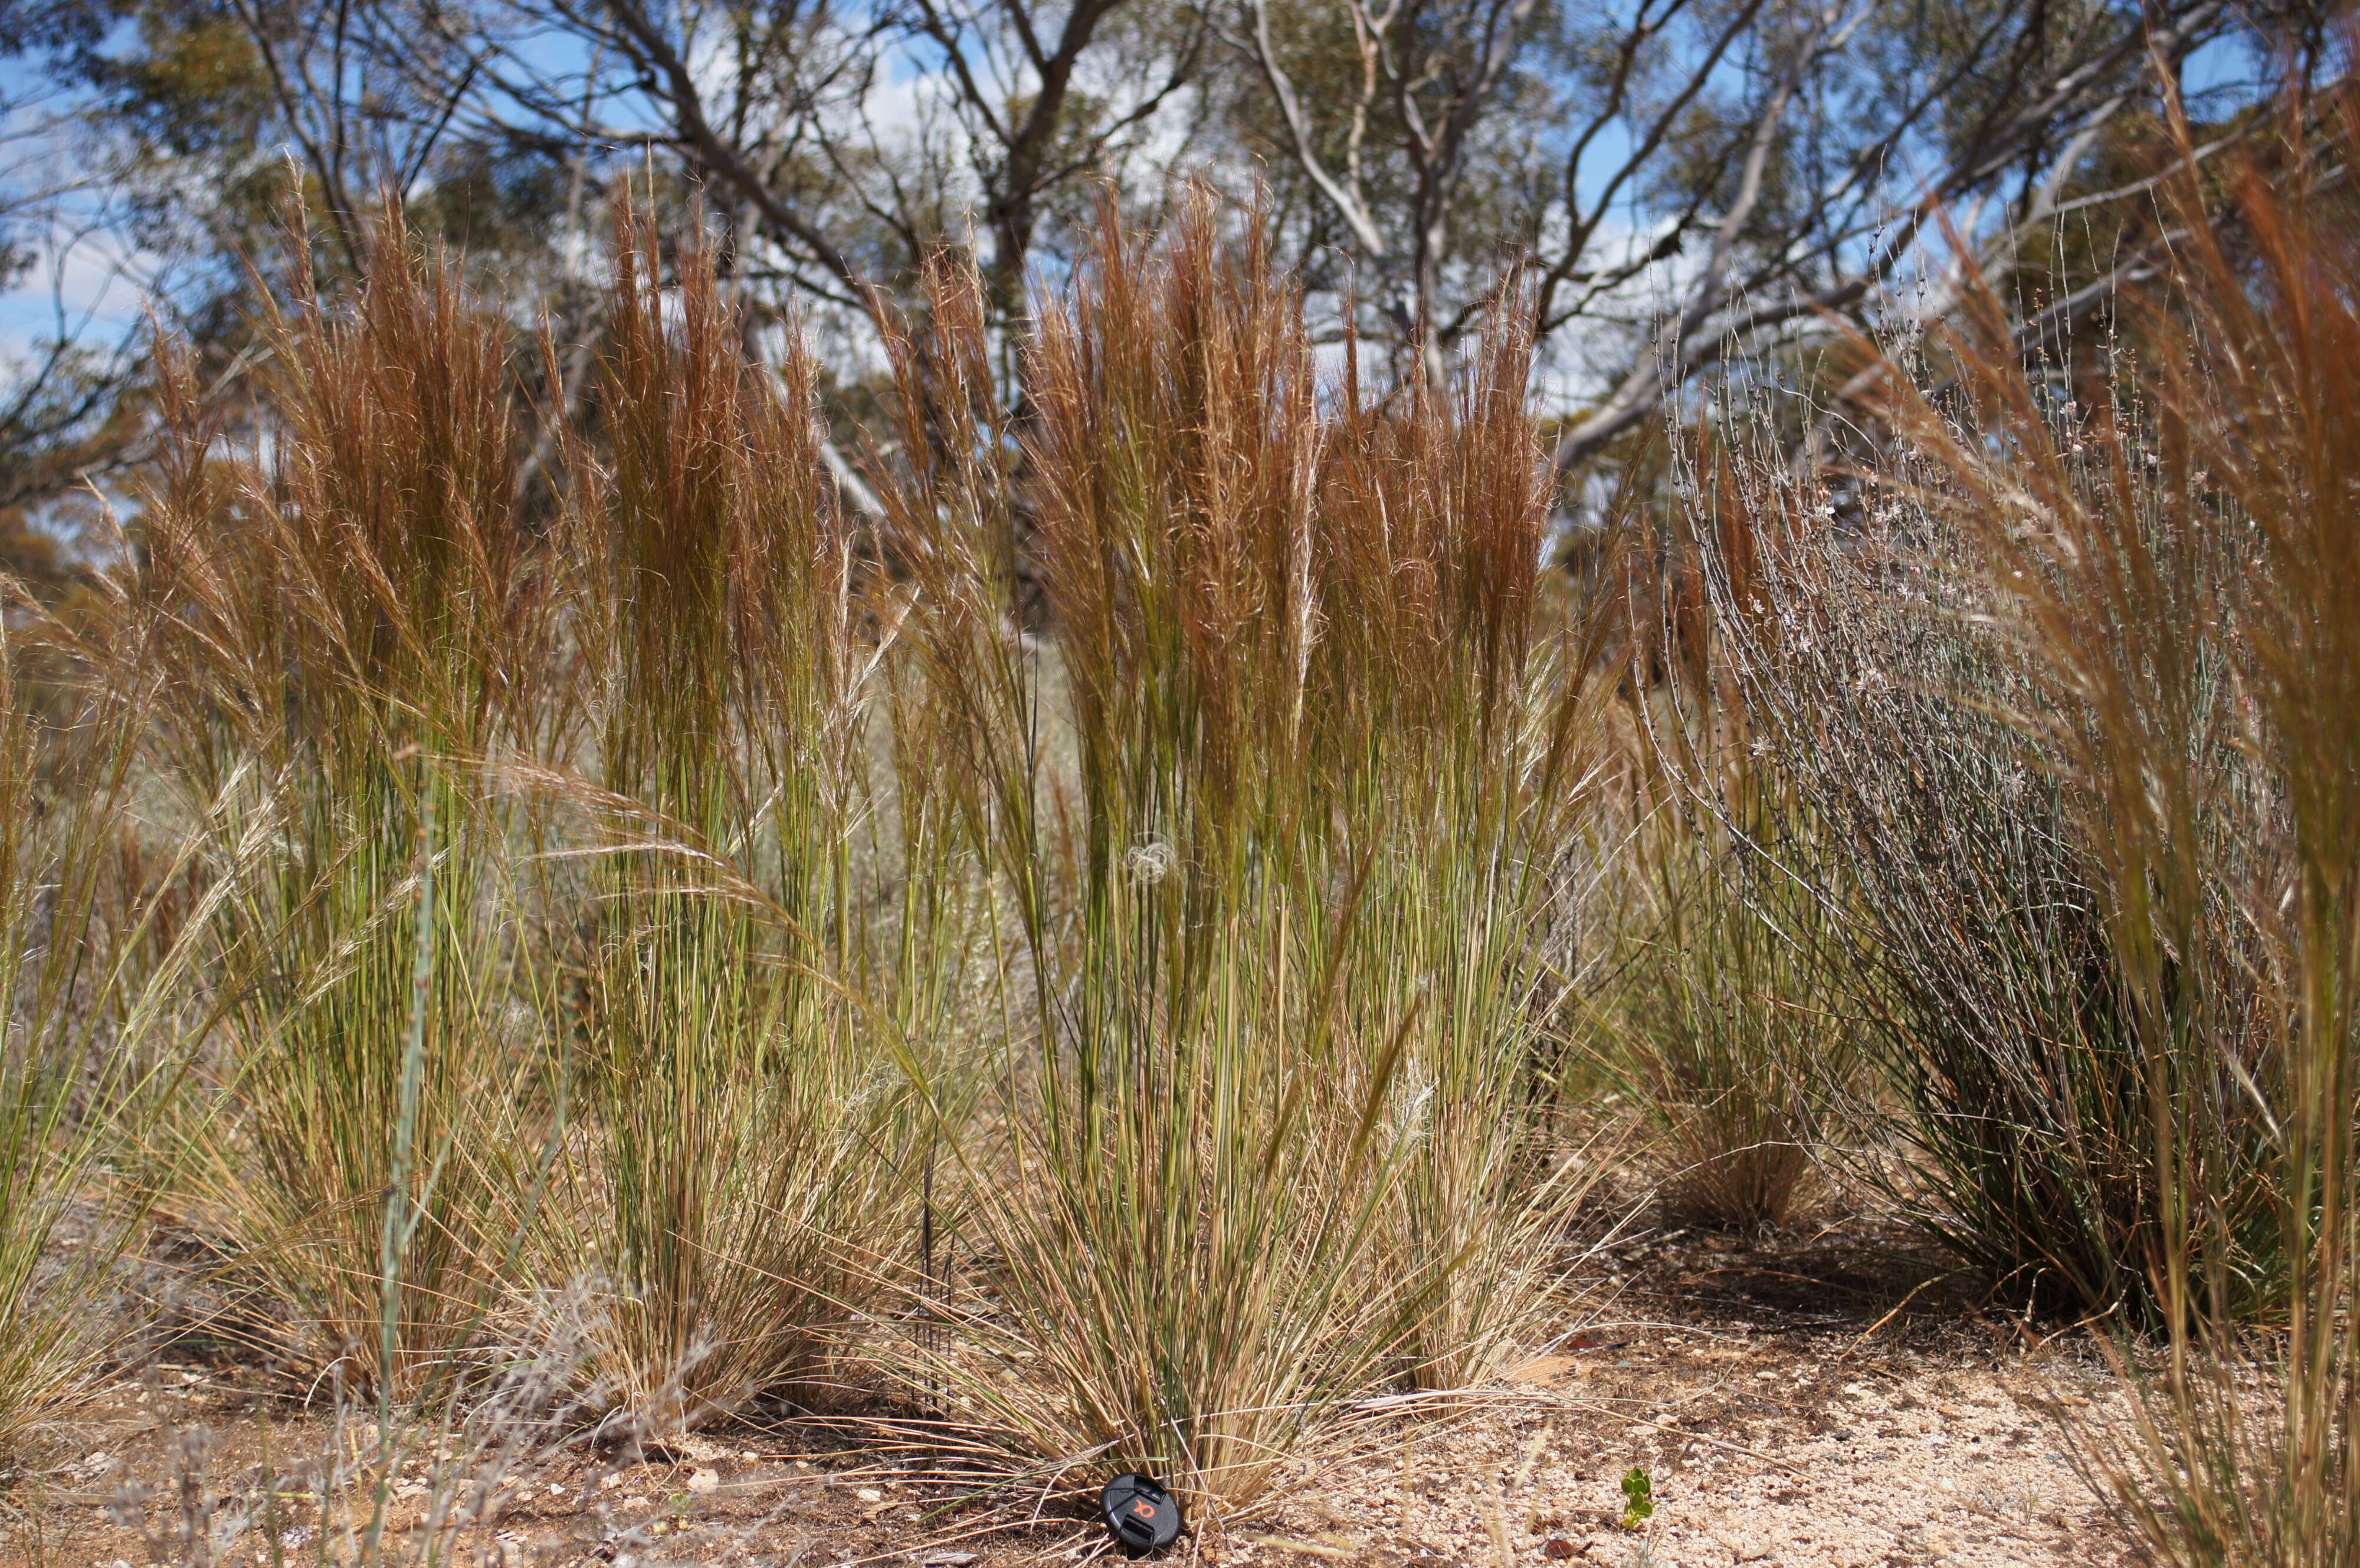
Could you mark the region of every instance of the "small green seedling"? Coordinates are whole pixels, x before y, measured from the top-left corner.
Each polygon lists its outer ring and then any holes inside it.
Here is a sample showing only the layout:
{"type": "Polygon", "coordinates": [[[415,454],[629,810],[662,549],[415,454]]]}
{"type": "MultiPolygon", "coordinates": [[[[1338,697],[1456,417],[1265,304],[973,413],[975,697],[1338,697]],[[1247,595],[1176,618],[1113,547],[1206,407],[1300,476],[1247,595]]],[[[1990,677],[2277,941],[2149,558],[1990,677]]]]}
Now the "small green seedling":
{"type": "Polygon", "coordinates": [[[1624,1530],[1634,1530],[1643,1522],[1651,1518],[1655,1510],[1651,1478],[1644,1469],[1633,1466],[1622,1480],[1622,1488],[1626,1497],[1626,1507],[1621,1523],[1624,1530]]]}

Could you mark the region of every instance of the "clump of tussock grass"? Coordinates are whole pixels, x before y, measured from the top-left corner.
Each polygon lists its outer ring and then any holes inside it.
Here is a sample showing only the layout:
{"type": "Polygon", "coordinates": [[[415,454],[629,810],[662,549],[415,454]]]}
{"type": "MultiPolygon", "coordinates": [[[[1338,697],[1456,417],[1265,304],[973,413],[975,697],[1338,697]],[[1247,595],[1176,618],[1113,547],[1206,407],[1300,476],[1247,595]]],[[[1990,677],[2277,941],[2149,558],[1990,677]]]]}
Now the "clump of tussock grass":
{"type": "Polygon", "coordinates": [[[522,835],[492,770],[543,716],[541,679],[558,663],[531,536],[514,502],[517,447],[506,324],[465,298],[447,260],[411,249],[388,207],[382,260],[349,309],[302,292],[267,320],[275,352],[268,443],[244,457],[221,448],[178,364],[165,366],[169,436],[141,525],[139,562],[125,602],[123,638],[160,688],[148,755],[208,837],[211,1038],[202,1043],[211,1112],[191,1111],[182,1173],[193,1212],[299,1318],[297,1354],[388,1399],[420,1392],[445,1375],[498,1299],[535,1171],[550,1061],[511,1003],[540,983],[517,936],[511,846],[522,835]]]}
{"type": "Polygon", "coordinates": [[[1604,1070],[1653,1125],[1664,1202],[1680,1221],[1745,1232],[1786,1225],[1814,1201],[1834,1112],[1850,1085],[1852,1056],[1839,985],[1819,965],[1828,947],[1817,928],[1825,914],[1815,899],[1798,894],[1775,859],[1789,847],[1766,832],[1749,836],[1693,806],[1666,805],[1637,828],[1625,852],[1634,863],[1612,884],[1629,951],[1616,951],[1611,984],[1597,1007],[1604,1070]]]}
{"type": "Polygon", "coordinates": [[[871,691],[847,527],[817,451],[812,370],[797,342],[771,375],[747,362],[738,314],[722,295],[708,252],[683,248],[674,286],[661,278],[652,227],[625,211],[603,364],[600,447],[574,446],[563,519],[573,621],[589,699],[596,789],[568,789],[598,827],[576,847],[595,855],[577,1002],[567,1013],[585,1125],[551,1258],[590,1258],[608,1293],[589,1363],[638,1427],[657,1433],[701,1424],[769,1388],[823,1381],[827,1356],[876,1294],[914,1191],[894,1163],[905,1119],[889,1051],[870,1049],[871,1013],[850,982],[865,964],[869,931],[856,893],[855,844],[865,805],[861,772],[871,691]]]}
{"type": "Polygon", "coordinates": [[[1754,731],[1705,585],[1706,562],[1745,546],[1743,516],[1708,516],[1706,538],[1683,516],[1652,550],[1627,554],[1613,591],[1614,622],[1632,645],[1619,715],[1627,733],[1622,763],[1591,836],[1613,835],[1592,904],[1607,913],[1592,966],[1605,977],[1583,1012],[1598,1042],[1582,1057],[1637,1106],[1651,1129],[1662,1201],[1681,1222],[1746,1231],[1786,1224],[1820,1193],[1827,1148],[1858,1074],[1852,1021],[1845,1016],[1841,884],[1808,882],[1803,868],[1815,863],[1811,812],[1754,731]]]}
{"type": "Polygon", "coordinates": [[[938,270],[928,332],[898,344],[907,467],[883,485],[893,550],[917,593],[903,636],[909,678],[961,759],[947,783],[978,855],[996,877],[1024,963],[1003,968],[1004,1032],[987,1099],[1000,1144],[957,1140],[975,1230],[995,1258],[981,1295],[945,1301],[952,1335],[980,1354],[924,1358],[953,1414],[1034,1461],[1149,1464],[1210,1502],[1251,1507],[1289,1461],[1332,1440],[1382,1392],[1480,1377],[1526,1328],[1544,1275],[1549,1224],[1570,1185],[1531,1070],[1552,992],[1538,942],[1566,888],[1560,826],[1588,789],[1594,650],[1540,626],[1535,588],[1547,494],[1524,401],[1525,345],[1502,327],[1465,386],[1372,397],[1352,377],[1323,402],[1297,299],[1251,233],[1230,253],[1201,204],[1162,249],[1130,242],[1110,221],[1067,295],[1045,305],[1024,378],[1035,422],[1018,433],[1001,411],[971,277],[938,270]],[[1018,517],[1030,521],[1044,637],[1027,636],[1018,517]]]}
{"type": "Polygon", "coordinates": [[[900,1226],[890,1061],[864,1051],[865,1003],[850,984],[873,934],[852,898],[868,670],[846,534],[814,445],[808,362],[757,368],[703,252],[682,251],[676,285],[660,278],[650,232],[625,207],[595,416],[560,440],[557,517],[525,512],[512,329],[464,296],[453,260],[407,245],[389,209],[381,262],[348,306],[300,295],[271,321],[279,370],[263,407],[277,422],[257,454],[223,456],[181,384],[126,626],[169,695],[150,753],[211,833],[216,895],[205,922],[220,1019],[209,1060],[229,1136],[189,1149],[192,1209],[292,1312],[302,1356],[387,1400],[425,1398],[554,1300],[597,1294],[579,1374],[631,1430],[660,1435],[703,1422],[794,1377],[811,1379],[886,1272],[864,1248],[900,1226]]]}

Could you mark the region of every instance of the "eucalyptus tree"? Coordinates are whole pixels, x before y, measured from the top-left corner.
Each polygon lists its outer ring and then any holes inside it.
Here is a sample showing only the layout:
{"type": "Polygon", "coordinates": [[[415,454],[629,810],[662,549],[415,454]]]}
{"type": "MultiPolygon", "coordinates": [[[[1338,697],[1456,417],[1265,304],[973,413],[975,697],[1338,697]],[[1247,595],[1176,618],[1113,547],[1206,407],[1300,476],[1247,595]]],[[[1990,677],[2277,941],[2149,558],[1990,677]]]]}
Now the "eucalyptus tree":
{"type": "Polygon", "coordinates": [[[1240,142],[1263,149],[1302,234],[1305,261],[1361,302],[1360,331],[1419,348],[1436,371],[1491,303],[1506,265],[1519,262],[1537,332],[1584,399],[1555,446],[1560,470],[1579,464],[1649,418],[1673,389],[1705,368],[1878,302],[1899,270],[1924,263],[1945,226],[1993,258],[2056,213],[2059,197],[2125,116],[2150,109],[2190,57],[2246,20],[2213,0],[1231,0],[1222,36],[1253,73],[1228,106],[1240,142]]]}
{"type": "MultiPolygon", "coordinates": [[[[313,85],[399,81],[409,128],[538,156],[647,160],[700,183],[728,231],[738,279],[858,313],[875,289],[905,289],[929,250],[971,243],[1002,318],[1022,311],[1028,275],[1062,269],[1070,221],[1102,191],[1152,207],[1175,177],[1196,175],[1271,207],[1286,258],[1359,333],[1439,373],[1515,269],[1561,386],[1583,396],[1556,448],[1560,468],[1578,466],[1642,422],[1687,378],[1846,313],[1868,321],[1902,272],[1936,267],[1946,223],[1993,256],[2048,219],[2124,116],[2148,113],[2190,60],[2257,18],[2211,0],[338,0],[339,29],[308,28],[311,49],[365,37],[367,63],[306,77],[313,85]]],[[[321,0],[229,0],[252,6],[316,7],[321,0]]]]}
{"type": "Polygon", "coordinates": [[[119,463],[126,450],[124,394],[136,379],[140,331],[100,305],[127,262],[106,231],[122,214],[106,180],[83,155],[75,98],[55,66],[95,39],[101,21],[72,0],[0,1],[0,289],[9,296],[0,315],[0,565],[21,578],[48,552],[23,528],[23,509],[46,502],[83,474],[119,463]]]}
{"type": "MultiPolygon", "coordinates": [[[[323,240],[317,265],[363,268],[378,191],[398,191],[419,228],[460,237],[525,307],[553,309],[575,355],[559,371],[572,393],[594,336],[600,190],[619,177],[648,184],[675,228],[701,212],[757,324],[792,310],[832,339],[842,416],[881,367],[869,314],[880,294],[915,304],[924,258],[947,245],[972,251],[1001,327],[1024,312],[1029,280],[1062,275],[1078,222],[1106,199],[1153,217],[1177,180],[1201,179],[1264,211],[1281,259],[1299,271],[1330,326],[1381,346],[1397,371],[1445,369],[1510,281],[1533,319],[1560,406],[1557,462],[1568,472],[1601,455],[1699,373],[1794,350],[1840,314],[1871,326],[1918,280],[1911,310],[1938,300],[1953,239],[2002,266],[2025,236],[2118,197],[2100,177],[2112,137],[2230,39],[2288,23],[2221,0],[44,0],[102,17],[75,68],[136,157],[124,165],[155,223],[188,247],[242,256],[290,164],[323,240]]],[[[226,301],[246,276],[224,267],[226,301]]]]}
{"type": "Polygon", "coordinates": [[[333,152],[355,138],[337,117],[361,101],[414,142],[436,136],[510,156],[553,157],[694,182],[724,232],[731,272],[744,286],[774,281],[812,300],[865,310],[872,289],[907,288],[928,255],[947,245],[973,245],[1003,311],[1021,308],[1026,275],[1046,239],[1053,252],[1096,184],[1148,178],[1149,153],[1172,150],[1175,107],[1207,51],[1209,19],[1148,0],[346,0],[333,31],[305,22],[319,0],[232,0],[258,38],[280,38],[289,122],[318,121],[327,133],[306,144],[306,162],[328,183],[344,172],[333,152]]]}

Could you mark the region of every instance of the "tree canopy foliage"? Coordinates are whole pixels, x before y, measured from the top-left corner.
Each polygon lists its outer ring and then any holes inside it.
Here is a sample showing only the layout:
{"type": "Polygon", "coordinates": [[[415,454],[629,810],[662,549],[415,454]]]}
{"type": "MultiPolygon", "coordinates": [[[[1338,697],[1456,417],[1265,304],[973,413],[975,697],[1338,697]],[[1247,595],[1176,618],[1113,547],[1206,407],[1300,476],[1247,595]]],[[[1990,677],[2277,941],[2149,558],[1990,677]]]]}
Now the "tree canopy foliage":
{"type": "MultiPolygon", "coordinates": [[[[225,370],[251,348],[252,289],[272,287],[290,201],[316,239],[306,263],[327,275],[367,271],[383,192],[396,192],[410,233],[454,240],[521,323],[545,318],[560,345],[551,397],[575,399],[597,320],[607,192],[635,180],[668,226],[709,224],[752,334],[792,319],[822,343],[839,420],[860,421],[880,367],[872,310],[880,299],[922,310],[924,264],[943,247],[972,247],[1002,327],[1026,312],[1031,284],[1062,276],[1094,205],[1153,223],[1191,183],[1260,213],[1275,260],[1305,278],[1329,341],[1353,335],[1401,375],[1438,373],[1463,354],[1493,308],[1533,311],[1560,470],[1595,466],[1693,378],[1763,364],[1934,310],[1964,276],[2017,277],[2029,328],[2097,307],[2161,240],[2122,150],[2180,94],[2213,150],[2269,91],[2337,68],[2333,12],[2170,0],[0,0],[12,173],[0,185],[0,256],[21,286],[60,272],[62,248],[101,236],[114,257],[138,257],[147,306],[225,370]]],[[[107,337],[61,305],[49,330],[20,338],[0,418],[0,507],[53,494],[135,451],[144,430],[137,326],[107,337]]]]}

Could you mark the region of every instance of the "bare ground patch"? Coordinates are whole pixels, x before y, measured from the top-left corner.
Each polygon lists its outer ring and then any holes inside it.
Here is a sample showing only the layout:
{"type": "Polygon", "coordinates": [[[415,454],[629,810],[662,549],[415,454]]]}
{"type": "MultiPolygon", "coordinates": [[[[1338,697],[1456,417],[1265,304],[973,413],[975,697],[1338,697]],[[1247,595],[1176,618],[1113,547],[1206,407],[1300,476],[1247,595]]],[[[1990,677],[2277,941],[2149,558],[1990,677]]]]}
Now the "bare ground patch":
{"type": "MultiPolygon", "coordinates": [[[[1593,1261],[1558,1335],[1511,1377],[1449,1412],[1382,1429],[1347,1456],[1294,1477],[1283,1502],[1250,1520],[1196,1519],[1174,1557],[1233,1568],[1352,1563],[1371,1568],[1552,1568],[1560,1562],[1659,1568],[1756,1563],[1851,1568],[1873,1564],[2107,1564],[2128,1560],[2125,1546],[2066,1459],[2053,1419],[2118,1418],[2122,1408],[2101,1363],[2077,1345],[1987,1310],[1899,1234],[1858,1224],[1752,1242],[1677,1228],[1633,1236],[1593,1261]],[[1622,1478],[1635,1465],[1650,1475],[1655,1516],[1626,1528],[1622,1478]]],[[[1082,1503],[1039,1480],[988,1486],[943,1459],[881,1445],[858,1424],[783,1414],[737,1421],[661,1451],[599,1449],[584,1443],[485,1462],[456,1486],[487,1518],[451,1537],[450,1561],[557,1564],[976,1565],[1076,1563],[1106,1555],[1104,1538],[1082,1503]]],[[[100,1568],[156,1563],[316,1563],[322,1552],[321,1461],[340,1443],[365,1466],[377,1436],[366,1420],[333,1421],[226,1344],[185,1339],[18,1460],[0,1538],[0,1563],[100,1568]]],[[[431,1443],[412,1441],[379,1528],[413,1555],[435,1505],[431,1443]]],[[[329,1497],[324,1522],[328,1559],[345,1557],[369,1521],[365,1487],[329,1497]]]]}

